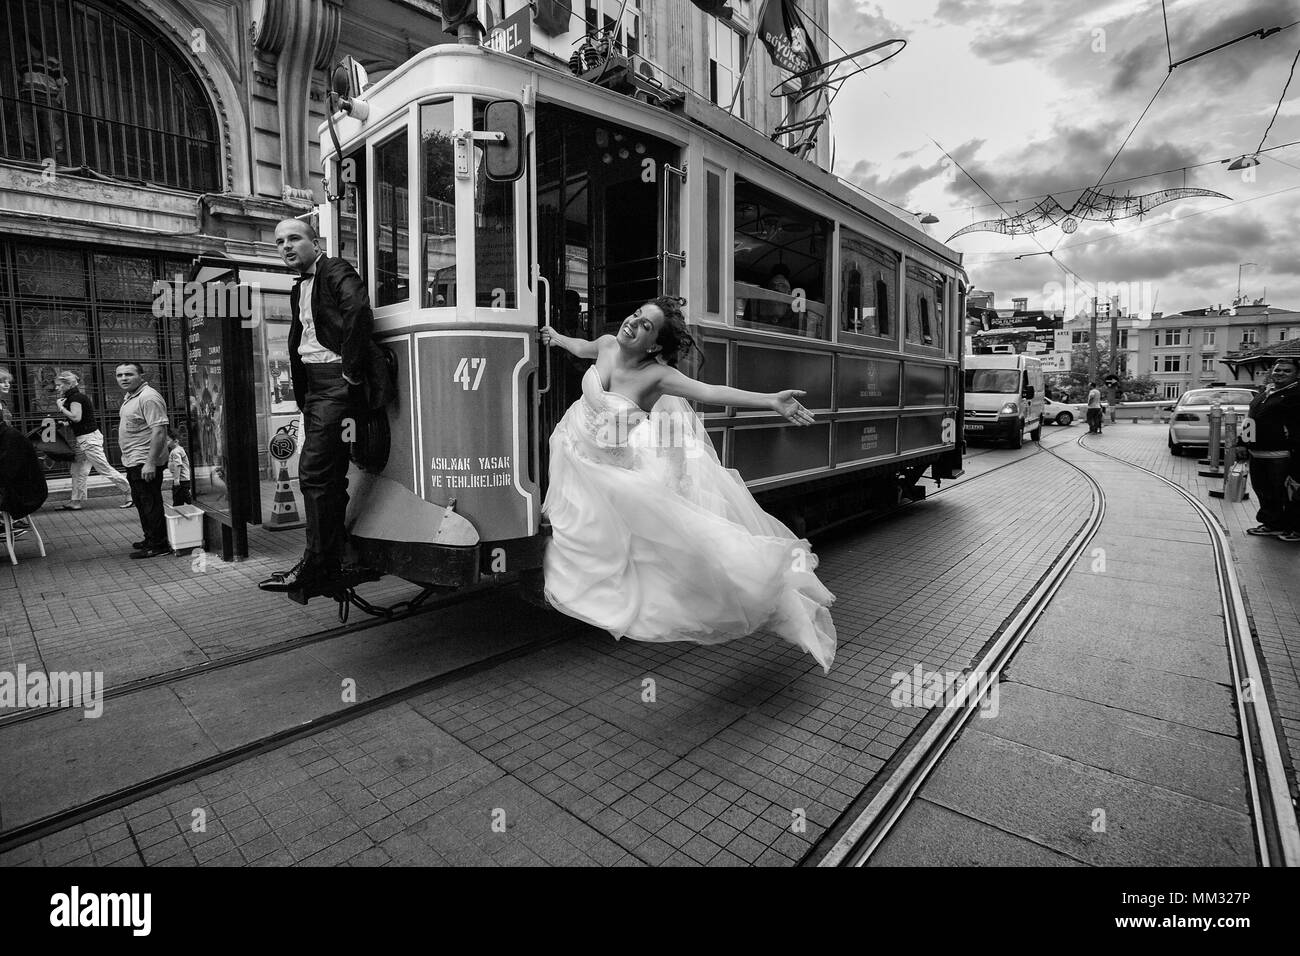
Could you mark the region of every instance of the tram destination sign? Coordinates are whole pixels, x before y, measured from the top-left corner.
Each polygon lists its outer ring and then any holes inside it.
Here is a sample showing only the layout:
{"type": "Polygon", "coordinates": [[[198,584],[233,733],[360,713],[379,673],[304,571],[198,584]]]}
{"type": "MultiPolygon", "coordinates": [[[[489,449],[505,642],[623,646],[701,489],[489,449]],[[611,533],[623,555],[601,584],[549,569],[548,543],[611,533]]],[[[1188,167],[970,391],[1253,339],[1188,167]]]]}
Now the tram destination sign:
{"type": "Polygon", "coordinates": [[[482,42],[482,46],[525,59],[532,51],[531,36],[531,7],[525,7],[501,21],[488,31],[482,42]]]}

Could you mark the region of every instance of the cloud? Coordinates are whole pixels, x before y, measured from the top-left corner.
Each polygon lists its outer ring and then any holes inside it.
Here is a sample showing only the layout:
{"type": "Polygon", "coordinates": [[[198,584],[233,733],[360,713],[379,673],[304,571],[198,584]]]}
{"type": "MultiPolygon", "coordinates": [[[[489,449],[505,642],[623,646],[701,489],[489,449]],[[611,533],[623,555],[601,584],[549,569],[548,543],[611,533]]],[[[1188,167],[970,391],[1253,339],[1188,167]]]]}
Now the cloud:
{"type": "MultiPolygon", "coordinates": [[[[1155,31],[1148,30],[1144,20],[1141,39],[1124,49],[1118,58],[1109,86],[1111,93],[1125,93],[1144,82],[1154,81],[1168,70],[1170,53],[1175,63],[1257,30],[1284,25],[1296,19],[1297,8],[1294,0],[1253,0],[1247,8],[1231,11],[1200,5],[1186,12],[1175,8],[1169,20],[1169,43],[1167,48],[1161,19],[1155,18],[1155,31]]],[[[1293,46],[1284,33],[1264,39],[1251,38],[1178,67],[1172,80],[1204,90],[1222,89],[1240,84],[1260,69],[1269,69],[1279,46],[1293,46]]],[[[1108,33],[1122,38],[1126,32],[1122,20],[1105,25],[1108,33]]]]}

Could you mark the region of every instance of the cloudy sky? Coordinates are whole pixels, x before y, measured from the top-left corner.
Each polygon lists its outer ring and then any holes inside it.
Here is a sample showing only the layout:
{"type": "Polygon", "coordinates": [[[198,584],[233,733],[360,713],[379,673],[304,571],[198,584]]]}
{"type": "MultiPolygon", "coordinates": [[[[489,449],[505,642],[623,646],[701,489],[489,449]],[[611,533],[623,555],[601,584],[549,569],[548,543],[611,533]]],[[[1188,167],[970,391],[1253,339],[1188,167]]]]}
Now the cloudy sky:
{"type": "MultiPolygon", "coordinates": [[[[849,51],[895,36],[909,41],[905,51],[885,64],[847,81],[833,107],[836,173],[909,210],[933,212],[941,221],[927,230],[941,241],[974,221],[1023,212],[1048,193],[1068,209],[1083,189],[1096,183],[1169,71],[1160,0],[831,0],[831,35],[849,51]],[[944,150],[970,175],[954,170],[944,150]]],[[[1067,285],[1067,267],[1083,282],[1120,284],[1141,294],[1132,312],[1177,311],[1232,302],[1243,262],[1242,293],[1300,311],[1300,145],[1264,154],[1251,182],[1220,164],[1184,167],[1255,152],[1300,48],[1300,25],[1261,40],[1254,37],[1175,69],[1104,181],[1147,177],[1109,187],[1123,196],[1182,186],[1213,189],[1231,198],[1187,198],[1158,207],[1142,218],[1083,223],[1069,236],[1056,226],[1023,237],[980,232],[953,239],[977,288],[997,292],[997,307],[1010,307],[1012,296],[1027,296],[1031,308],[1056,305],[1044,296],[1067,285]],[[1015,256],[1054,249],[1058,263],[1043,254],[1016,261],[1015,256]]],[[[1300,0],[1166,0],[1174,62],[1248,32],[1300,20],[1300,0]]],[[[1264,146],[1300,141],[1300,81],[1297,74],[1264,146]]]]}

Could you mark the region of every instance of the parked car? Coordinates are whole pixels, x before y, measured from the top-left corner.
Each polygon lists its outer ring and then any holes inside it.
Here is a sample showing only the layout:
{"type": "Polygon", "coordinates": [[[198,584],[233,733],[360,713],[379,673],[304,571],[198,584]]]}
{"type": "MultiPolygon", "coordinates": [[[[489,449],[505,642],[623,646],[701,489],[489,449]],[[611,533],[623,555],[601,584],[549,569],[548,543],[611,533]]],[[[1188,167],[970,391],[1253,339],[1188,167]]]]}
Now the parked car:
{"type": "Polygon", "coordinates": [[[1188,446],[1206,447],[1209,443],[1209,414],[1214,403],[1219,403],[1225,412],[1231,409],[1236,412],[1239,422],[1246,414],[1257,390],[1241,387],[1221,387],[1189,390],[1180,397],[1177,402],[1167,408],[1172,412],[1168,432],[1168,444],[1171,455],[1180,456],[1188,446]]]}
{"type": "Polygon", "coordinates": [[[1050,399],[1045,399],[1042,418],[1045,422],[1050,421],[1062,426],[1069,426],[1077,416],[1075,410],[1072,406],[1050,399]]]}

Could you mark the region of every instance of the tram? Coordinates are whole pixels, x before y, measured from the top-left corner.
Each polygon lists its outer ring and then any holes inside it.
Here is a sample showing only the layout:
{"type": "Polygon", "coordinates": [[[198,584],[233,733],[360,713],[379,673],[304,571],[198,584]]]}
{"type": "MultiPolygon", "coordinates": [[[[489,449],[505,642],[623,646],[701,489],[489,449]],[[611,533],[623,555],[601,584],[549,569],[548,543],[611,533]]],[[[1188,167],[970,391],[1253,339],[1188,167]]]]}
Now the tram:
{"type": "Polygon", "coordinates": [[[321,208],[320,233],[328,254],[345,256],[369,284],[377,340],[397,357],[400,400],[388,410],[391,448],[381,471],[350,475],[349,532],[363,564],[432,588],[455,588],[537,574],[548,533],[540,508],[547,488],[547,437],[579,392],[584,363],[540,344],[539,327],[547,321],[565,335],[593,338],[616,331],[626,314],[658,294],[680,296],[701,351],[687,375],[748,390],[804,389],[817,423],[798,429],[770,412],[705,406],[698,409],[723,463],[738,470],[761,503],[802,535],[923,492],[915,484],[927,470],[937,481],[961,474],[961,359],[966,280],[959,255],[824,171],[689,91],[658,97],[643,84],[621,93],[560,69],[475,45],[450,44],[426,49],[362,92],[353,94],[320,130],[327,184],[340,184],[338,200],[321,208]]]}

